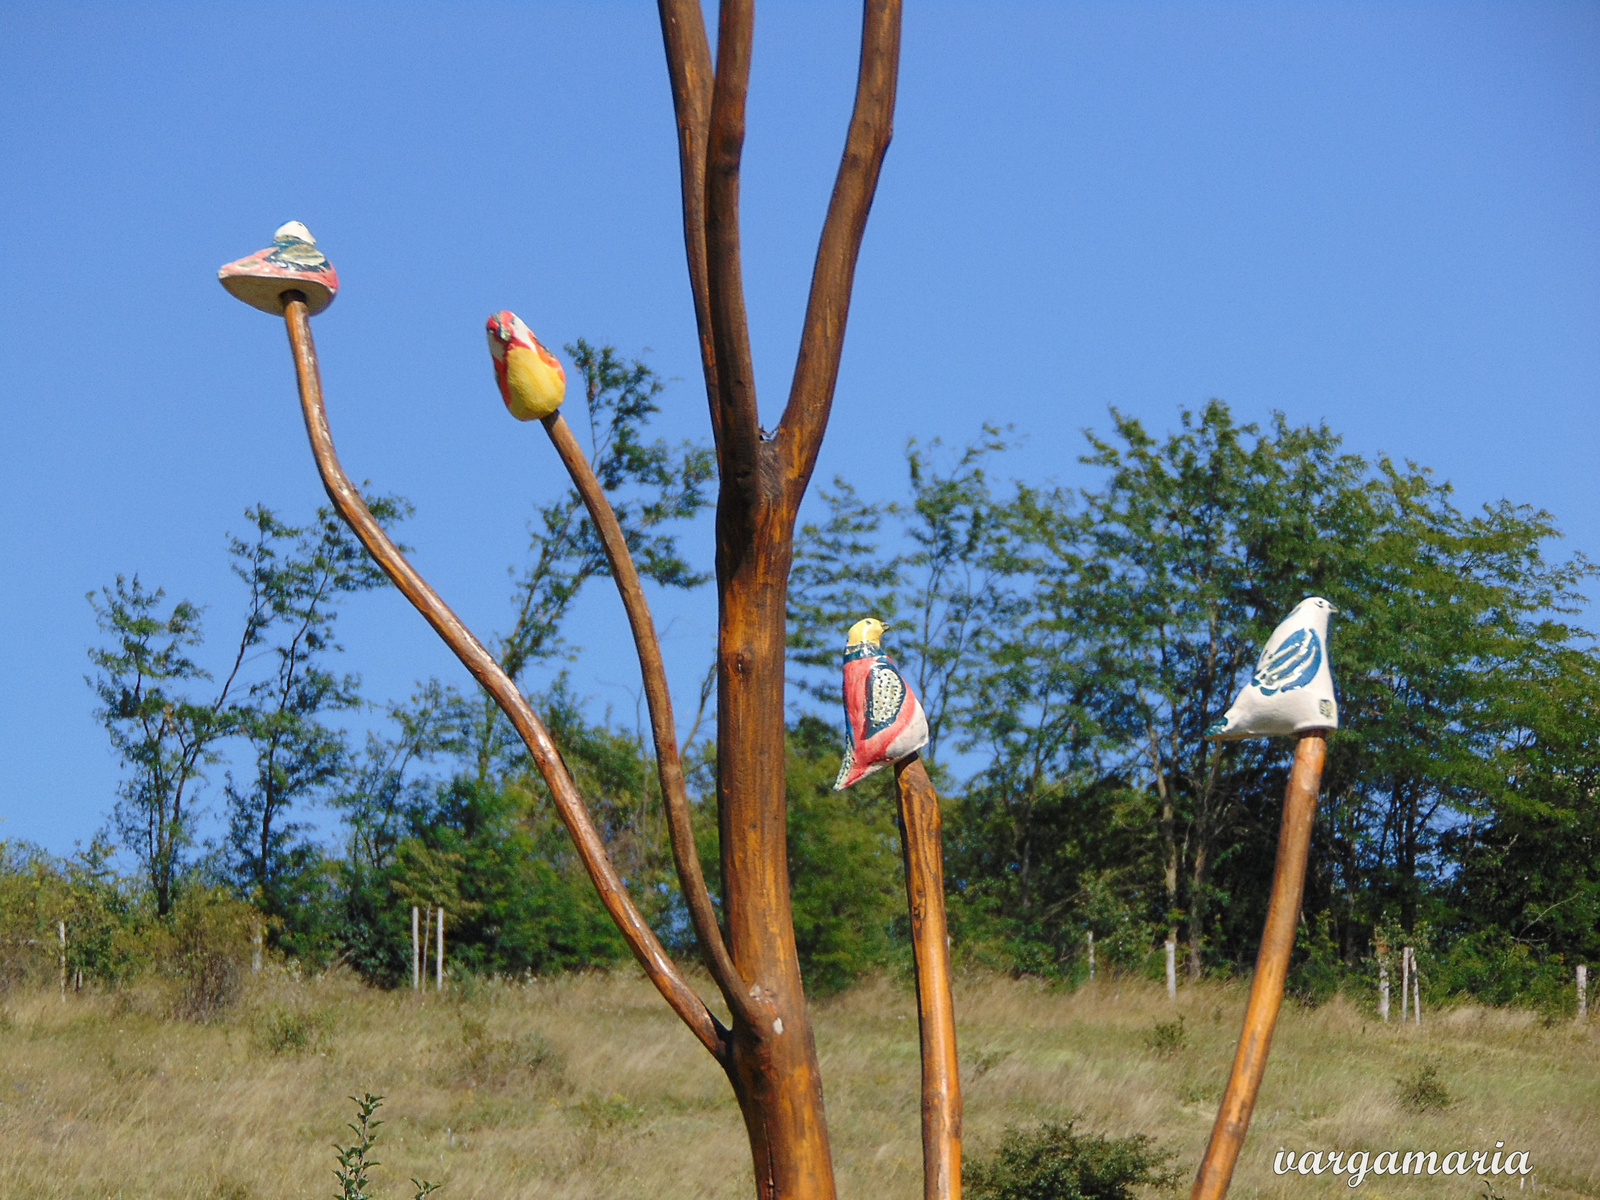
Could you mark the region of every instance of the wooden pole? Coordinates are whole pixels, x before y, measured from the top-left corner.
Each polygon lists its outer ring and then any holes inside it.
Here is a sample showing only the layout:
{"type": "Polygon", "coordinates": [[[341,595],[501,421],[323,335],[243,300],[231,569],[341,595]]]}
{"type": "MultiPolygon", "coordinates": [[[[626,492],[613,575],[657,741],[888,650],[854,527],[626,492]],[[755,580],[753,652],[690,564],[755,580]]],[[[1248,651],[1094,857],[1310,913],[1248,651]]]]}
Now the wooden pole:
{"type": "Polygon", "coordinates": [[[58,945],[59,985],[61,1001],[65,1003],[67,988],[67,943],[66,926],[64,920],[58,920],[58,945]]]}
{"type": "Polygon", "coordinates": [[[1408,945],[1402,948],[1402,993],[1400,1018],[1403,1025],[1409,1017],[1411,970],[1411,949],[1408,945]]]}
{"type": "Polygon", "coordinates": [[[1240,1040],[1220,1109],[1191,1194],[1191,1200],[1219,1200],[1226,1195],[1264,1073],[1292,950],[1301,904],[1313,821],[1326,751],[1326,732],[1317,730],[1302,734],[1297,745],[1284,805],[1270,902],[1240,1040]]]}
{"type": "Polygon", "coordinates": [[[1176,940],[1169,935],[1165,943],[1165,961],[1166,989],[1169,1000],[1175,1001],[1177,993],[1176,980],[1176,940]]]}
{"type": "Polygon", "coordinates": [[[1093,983],[1095,979],[1096,968],[1094,931],[1089,930],[1087,934],[1088,958],[1088,968],[1089,982],[1093,983]]]}
{"type": "Polygon", "coordinates": [[[418,906],[413,905],[411,909],[411,919],[413,979],[413,992],[420,992],[421,986],[421,963],[420,924],[420,914],[418,906]]]}
{"type": "Polygon", "coordinates": [[[253,924],[252,935],[252,973],[259,973],[262,967],[263,949],[263,930],[261,921],[257,918],[253,924]]]}
{"type": "Polygon", "coordinates": [[[443,986],[444,962],[445,912],[444,907],[440,906],[437,911],[436,968],[436,991],[442,992],[443,986]]]}
{"type": "Polygon", "coordinates": [[[1390,1016],[1390,984],[1387,965],[1386,956],[1380,953],[1378,961],[1379,971],[1379,1012],[1382,1022],[1388,1023],[1390,1016]]]}
{"type": "Polygon", "coordinates": [[[1587,1018],[1587,967],[1585,963],[1576,965],[1577,1022],[1584,1022],[1587,1018]]]}
{"type": "Polygon", "coordinates": [[[1412,988],[1412,995],[1416,1025],[1419,1030],[1421,1025],[1420,975],[1415,948],[1411,948],[1412,988]]]}
{"type": "MultiPolygon", "coordinates": [[[[551,794],[557,812],[605,908],[652,983],[706,1049],[725,1065],[730,1052],[728,1033],[677,968],[638,909],[615,866],[548,730],[494,657],[408,561],[374,516],[339,462],[328,422],[308,306],[302,293],[290,289],[283,294],[285,323],[294,361],[304,421],[317,469],[333,505],[380,567],[502,709],[521,738],[551,794]]],[[[778,604],[779,774],[781,778],[781,693],[782,605],[778,604]]]]}
{"type": "Polygon", "coordinates": [[[942,867],[941,817],[936,793],[919,756],[913,755],[896,764],[907,893],[914,953],[922,1070],[922,1128],[925,1200],[960,1200],[962,1109],[950,973],[949,946],[942,867]]]}

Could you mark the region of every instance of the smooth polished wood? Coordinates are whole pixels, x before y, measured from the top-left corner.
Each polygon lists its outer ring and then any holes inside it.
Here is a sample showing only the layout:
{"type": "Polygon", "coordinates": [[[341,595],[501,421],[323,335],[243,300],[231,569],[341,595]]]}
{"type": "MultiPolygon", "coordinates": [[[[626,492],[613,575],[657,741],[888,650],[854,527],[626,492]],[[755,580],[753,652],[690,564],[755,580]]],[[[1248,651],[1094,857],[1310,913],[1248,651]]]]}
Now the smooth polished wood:
{"type": "Polygon", "coordinates": [[[726,1063],[731,1037],[683,977],[633,903],[547,730],[496,660],[401,553],[381,527],[340,465],[327,420],[317,358],[304,297],[298,292],[286,293],[285,319],[293,355],[305,423],[318,469],[330,500],[378,564],[500,706],[525,743],[552,796],[559,814],[608,912],[651,981],[704,1046],[720,1060],[726,1063]]]}
{"type": "Polygon", "coordinates": [[[1221,1200],[1225,1196],[1248,1129],[1250,1118],[1264,1073],[1290,961],[1301,905],[1310,842],[1326,749],[1326,732],[1317,729],[1302,735],[1297,744],[1283,809],[1271,896],[1239,1044],[1214,1128],[1191,1193],[1191,1200],[1221,1200]]]}
{"type": "Polygon", "coordinates": [[[914,953],[922,1067],[921,1102],[925,1200],[960,1200],[962,1113],[942,864],[941,818],[937,794],[918,755],[912,755],[895,766],[899,801],[907,891],[914,953]]]}
{"type": "Polygon", "coordinates": [[[815,1046],[795,949],[786,852],[784,687],[787,592],[795,520],[828,418],[856,259],[892,119],[899,45],[900,0],[865,0],[856,105],[818,255],[796,374],[782,429],[769,438],[759,420],[741,274],[738,187],[754,24],[751,0],[725,0],[720,11],[714,70],[703,18],[696,0],[658,0],[678,128],[685,239],[718,457],[716,564],[718,591],[717,792],[721,849],[723,920],[732,961],[758,1001],[772,1008],[772,1021],[735,1018],[731,1077],[749,1135],[758,1195],[765,1200],[833,1200],[835,1189],[815,1046]]]}
{"type": "Polygon", "coordinates": [[[771,1020],[771,1014],[748,994],[748,984],[740,977],[727,950],[707,888],[695,842],[670,695],[655,627],[638,574],[616,515],[569,425],[558,410],[541,421],[584,503],[601,542],[629,622],[640,665],[675,865],[690,917],[709,970],[732,1011],[748,1022],[771,1020]]]}

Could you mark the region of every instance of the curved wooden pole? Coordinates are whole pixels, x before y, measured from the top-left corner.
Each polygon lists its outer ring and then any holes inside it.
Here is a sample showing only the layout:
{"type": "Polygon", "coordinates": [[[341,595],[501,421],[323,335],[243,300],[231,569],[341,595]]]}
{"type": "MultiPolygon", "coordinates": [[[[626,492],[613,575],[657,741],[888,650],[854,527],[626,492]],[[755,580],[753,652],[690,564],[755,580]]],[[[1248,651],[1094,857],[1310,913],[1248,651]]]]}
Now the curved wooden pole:
{"type": "Polygon", "coordinates": [[[493,656],[438,596],[387,536],[338,462],[325,411],[319,370],[306,303],[299,291],[285,293],[285,323],[293,353],[304,418],[315,461],[330,500],[383,570],[500,706],[526,745],[606,909],[654,985],[703,1045],[724,1065],[728,1059],[729,1034],[684,979],[635,906],[615,868],[547,730],[493,656]]]}
{"type": "Polygon", "coordinates": [[[1266,1064],[1292,952],[1301,905],[1312,828],[1326,749],[1326,731],[1314,730],[1302,735],[1298,741],[1284,804],[1271,896],[1241,1035],[1229,1079],[1214,1127],[1191,1193],[1191,1200],[1221,1200],[1226,1194],[1247,1130],[1266,1064]]]}
{"type": "Polygon", "coordinates": [[[942,864],[941,821],[936,792],[918,755],[897,762],[895,769],[901,819],[906,880],[915,962],[922,1070],[922,1128],[925,1200],[960,1200],[962,1107],[950,975],[950,962],[942,864]]]}
{"type": "Polygon", "coordinates": [[[669,690],[655,627],[642,586],[617,517],[570,427],[558,410],[541,421],[584,503],[597,532],[627,614],[638,655],[645,690],[674,859],[693,926],[706,957],[707,966],[731,1010],[750,1022],[772,1019],[763,1011],[758,1010],[729,954],[713,908],[696,848],[669,690]]]}

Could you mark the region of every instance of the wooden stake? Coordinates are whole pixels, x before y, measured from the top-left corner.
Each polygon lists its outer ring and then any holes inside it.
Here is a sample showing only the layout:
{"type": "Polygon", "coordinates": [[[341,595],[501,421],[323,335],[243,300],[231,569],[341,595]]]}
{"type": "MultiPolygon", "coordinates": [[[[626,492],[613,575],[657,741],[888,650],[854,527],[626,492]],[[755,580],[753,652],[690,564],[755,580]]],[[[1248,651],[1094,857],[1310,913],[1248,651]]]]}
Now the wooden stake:
{"type": "Polygon", "coordinates": [[[1169,999],[1175,1001],[1177,993],[1176,982],[1176,940],[1169,936],[1165,943],[1166,988],[1169,999]]]}
{"type": "Polygon", "coordinates": [[[444,962],[444,946],[445,910],[441,905],[437,911],[436,969],[436,991],[442,992],[443,986],[444,962]]]}
{"type": "Polygon", "coordinates": [[[1411,956],[1412,952],[1410,946],[1404,946],[1402,950],[1402,995],[1400,1016],[1402,1025],[1408,1020],[1409,1014],[1411,971],[1411,956]]]}
{"type": "Polygon", "coordinates": [[[59,980],[60,996],[63,1003],[66,999],[67,983],[67,943],[66,926],[64,920],[58,920],[58,942],[59,980]]]}
{"type": "Polygon", "coordinates": [[[1093,983],[1095,979],[1096,968],[1095,949],[1095,939],[1093,931],[1089,930],[1087,934],[1089,982],[1093,983]]]}
{"type": "Polygon", "coordinates": [[[1381,955],[1378,960],[1379,970],[1379,1012],[1382,1022],[1388,1023],[1390,1016],[1390,985],[1386,957],[1381,955]]]}
{"type": "Polygon", "coordinates": [[[1421,1023],[1420,976],[1415,948],[1411,948],[1412,988],[1412,994],[1416,1026],[1420,1030],[1421,1023]]]}
{"type": "Polygon", "coordinates": [[[906,881],[914,953],[922,1067],[922,1128],[925,1200],[960,1200],[962,1108],[950,976],[949,946],[942,867],[941,817],[936,793],[918,754],[896,763],[906,881]]]}
{"type": "Polygon", "coordinates": [[[413,975],[413,992],[420,992],[421,986],[421,971],[420,914],[418,906],[413,905],[411,909],[411,920],[413,975]]]}
{"type": "Polygon", "coordinates": [[[1577,1022],[1584,1022],[1587,1018],[1587,964],[1578,964],[1576,968],[1577,1022]]]}
{"type": "Polygon", "coordinates": [[[258,918],[253,924],[252,937],[252,973],[259,973],[262,967],[263,945],[263,930],[261,922],[258,918]]]}
{"type": "Polygon", "coordinates": [[[1242,1031],[1228,1084],[1191,1195],[1191,1200],[1219,1200],[1226,1195],[1264,1073],[1298,923],[1315,809],[1326,751],[1326,732],[1315,730],[1300,736],[1288,785],[1281,824],[1271,897],[1242,1031]]]}

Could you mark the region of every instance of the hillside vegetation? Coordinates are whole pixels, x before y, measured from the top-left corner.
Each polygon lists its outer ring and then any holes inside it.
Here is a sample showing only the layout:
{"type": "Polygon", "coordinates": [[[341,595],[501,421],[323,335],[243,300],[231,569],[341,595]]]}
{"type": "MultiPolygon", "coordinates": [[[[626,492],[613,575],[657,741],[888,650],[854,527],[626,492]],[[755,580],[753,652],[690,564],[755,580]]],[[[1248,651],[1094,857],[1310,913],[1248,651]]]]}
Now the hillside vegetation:
{"type": "MultiPolygon", "coordinates": [[[[752,1189],[739,1111],[717,1069],[633,970],[569,975],[517,984],[471,982],[445,996],[375,991],[340,971],[303,981],[279,968],[250,982],[238,1002],[206,1024],[172,1018],[175,996],[152,981],[119,993],[69,996],[15,988],[0,1001],[0,1195],[19,1200],[270,1200],[336,1195],[334,1141],[349,1142],[350,1095],[382,1094],[373,1196],[410,1198],[412,1177],[442,1181],[439,1200],[746,1197],[752,1189]]],[[[1316,1008],[1287,1007],[1232,1195],[1240,1199],[1350,1195],[1342,1179],[1272,1174],[1277,1149],[1488,1149],[1497,1141],[1530,1150],[1534,1196],[1600,1196],[1600,1038],[1593,1028],[1507,1009],[1425,1010],[1422,1031],[1384,1024],[1343,996],[1316,1008]]],[[[1182,989],[1176,1007],[1146,981],[1104,981],[1073,991],[1033,981],[972,973],[957,988],[969,1158],[992,1152],[1007,1127],[1078,1115],[1082,1130],[1148,1134],[1177,1155],[1182,1196],[1208,1133],[1242,1013],[1244,988],[1210,981],[1182,989]]],[[[910,990],[881,975],[817,1005],[817,1033],[841,1196],[888,1200],[920,1196],[916,1023],[910,990]]],[[[1355,1195],[1478,1198],[1485,1188],[1477,1178],[1368,1179],[1355,1195]]],[[[1500,1195],[1527,1194],[1500,1179],[1500,1195]]]]}

